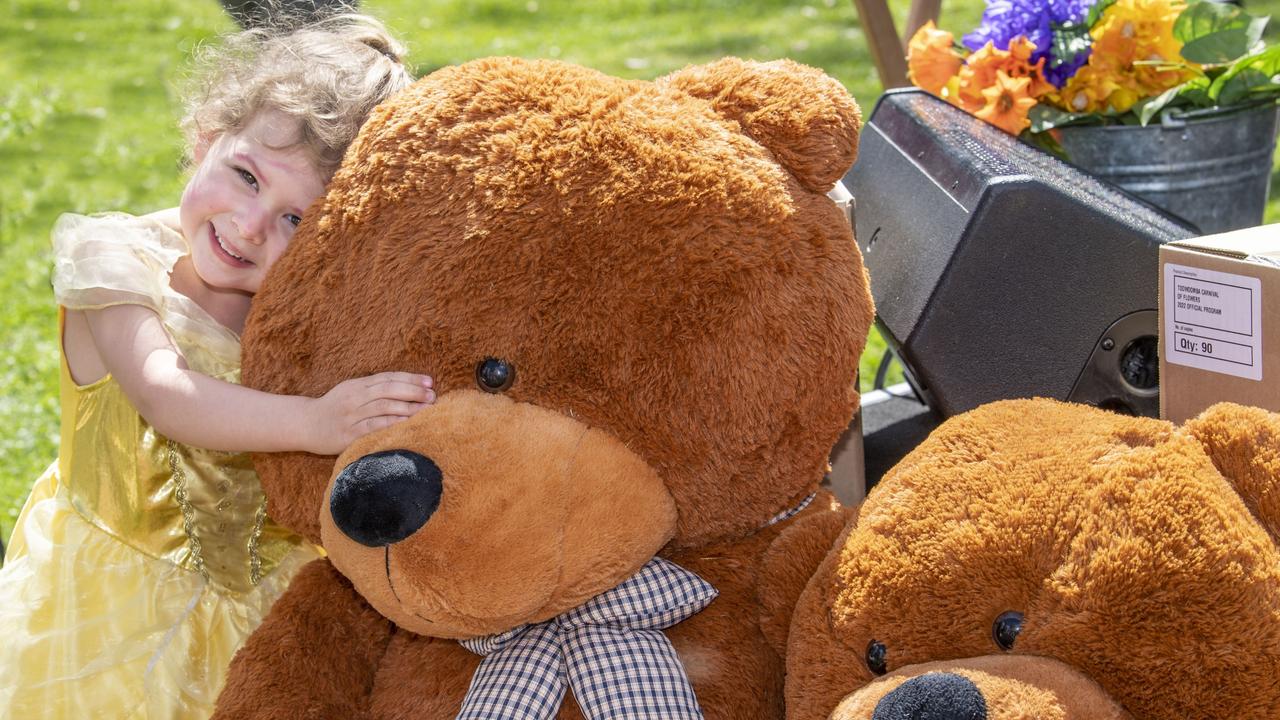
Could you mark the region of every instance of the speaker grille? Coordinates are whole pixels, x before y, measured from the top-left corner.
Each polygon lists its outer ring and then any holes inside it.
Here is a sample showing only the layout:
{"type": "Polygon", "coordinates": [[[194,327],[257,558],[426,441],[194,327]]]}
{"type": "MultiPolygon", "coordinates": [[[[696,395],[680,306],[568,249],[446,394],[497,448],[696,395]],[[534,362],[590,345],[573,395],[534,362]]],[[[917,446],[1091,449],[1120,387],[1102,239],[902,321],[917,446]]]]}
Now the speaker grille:
{"type": "Polygon", "coordinates": [[[1005,397],[1045,396],[1066,399],[1104,331],[1125,314],[1156,307],[1158,246],[1162,243],[1195,235],[1195,228],[1158,208],[1005,133],[920,90],[900,90],[883,95],[862,134],[859,159],[844,181],[857,200],[856,233],[865,257],[881,326],[927,391],[934,407],[946,415],[1005,397]]]}

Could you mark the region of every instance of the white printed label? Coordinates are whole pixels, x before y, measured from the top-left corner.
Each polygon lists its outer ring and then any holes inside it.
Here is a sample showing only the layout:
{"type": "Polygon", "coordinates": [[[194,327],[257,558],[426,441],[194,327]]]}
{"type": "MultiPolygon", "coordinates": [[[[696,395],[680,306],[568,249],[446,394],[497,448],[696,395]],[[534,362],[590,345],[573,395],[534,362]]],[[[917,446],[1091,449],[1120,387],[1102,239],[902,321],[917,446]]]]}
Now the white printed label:
{"type": "Polygon", "coordinates": [[[1165,315],[1164,324],[1166,361],[1173,363],[1260,381],[1262,377],[1262,348],[1261,283],[1258,278],[1170,264],[1165,264],[1165,315]]]}

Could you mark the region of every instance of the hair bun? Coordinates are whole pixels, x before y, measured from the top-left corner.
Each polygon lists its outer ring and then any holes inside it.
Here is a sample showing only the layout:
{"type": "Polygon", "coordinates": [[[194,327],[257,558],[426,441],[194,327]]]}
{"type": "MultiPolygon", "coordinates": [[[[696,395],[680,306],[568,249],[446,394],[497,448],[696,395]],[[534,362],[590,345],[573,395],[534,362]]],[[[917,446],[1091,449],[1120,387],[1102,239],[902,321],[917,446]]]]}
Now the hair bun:
{"type": "Polygon", "coordinates": [[[403,55],[404,49],[397,44],[389,35],[370,35],[360,39],[364,44],[382,54],[394,63],[399,64],[403,64],[403,55]]]}

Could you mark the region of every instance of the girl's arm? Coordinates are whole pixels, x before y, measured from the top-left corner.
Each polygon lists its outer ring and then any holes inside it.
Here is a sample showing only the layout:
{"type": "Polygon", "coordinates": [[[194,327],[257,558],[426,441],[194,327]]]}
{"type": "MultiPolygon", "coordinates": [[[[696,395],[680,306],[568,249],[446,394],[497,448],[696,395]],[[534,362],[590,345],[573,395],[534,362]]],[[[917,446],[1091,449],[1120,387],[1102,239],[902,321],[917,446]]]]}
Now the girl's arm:
{"type": "Polygon", "coordinates": [[[321,398],[275,395],[225,382],[189,369],[154,311],[140,305],[120,305],[84,312],[92,342],[107,372],[111,373],[140,414],[161,433],[184,444],[216,450],[270,452],[299,450],[324,455],[337,455],[356,438],[409,417],[434,399],[430,377],[405,373],[385,373],[341,382],[321,398]]]}

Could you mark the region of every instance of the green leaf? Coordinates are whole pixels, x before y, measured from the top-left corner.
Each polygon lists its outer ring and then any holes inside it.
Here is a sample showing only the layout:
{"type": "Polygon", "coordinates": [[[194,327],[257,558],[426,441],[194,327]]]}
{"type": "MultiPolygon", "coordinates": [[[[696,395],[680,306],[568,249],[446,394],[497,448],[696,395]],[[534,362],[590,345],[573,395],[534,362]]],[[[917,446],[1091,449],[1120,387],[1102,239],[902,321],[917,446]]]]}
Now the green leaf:
{"type": "Polygon", "coordinates": [[[1259,41],[1269,18],[1255,18],[1234,5],[1211,2],[1200,2],[1188,6],[1174,22],[1173,37],[1183,42],[1182,55],[1187,60],[1202,64],[1219,64],[1231,62],[1247,54],[1259,41]]]}
{"type": "Polygon", "coordinates": [[[1138,118],[1141,125],[1145,126],[1162,110],[1179,96],[1188,83],[1173,87],[1158,96],[1142,99],[1130,109],[1138,118]]]}
{"type": "Polygon", "coordinates": [[[1029,129],[1022,132],[1021,138],[1026,142],[1065,161],[1069,161],[1069,157],[1066,151],[1053,135],[1048,132],[1035,132],[1029,129]]]}
{"type": "Polygon", "coordinates": [[[1116,0],[1100,0],[1091,7],[1085,21],[1078,22],[1051,23],[1051,42],[1049,66],[1055,68],[1074,61],[1082,54],[1088,52],[1092,44],[1091,29],[1106,9],[1115,4],[1116,0]]]}
{"type": "Polygon", "coordinates": [[[1028,129],[1031,133],[1037,135],[1053,128],[1076,124],[1093,124],[1097,122],[1098,118],[1096,114],[1086,113],[1070,113],[1048,104],[1041,102],[1029,110],[1028,117],[1031,123],[1028,129]]]}
{"type": "Polygon", "coordinates": [[[1191,87],[1178,96],[1179,104],[1184,104],[1193,107],[1210,107],[1214,105],[1214,101],[1209,97],[1209,82],[1206,78],[1203,83],[1191,87]]]}
{"type": "Polygon", "coordinates": [[[1254,39],[1249,52],[1257,52],[1263,48],[1258,46],[1262,41],[1263,36],[1271,16],[1261,16],[1259,17],[1251,17],[1250,25],[1248,32],[1249,37],[1254,39]]]}
{"type": "Polygon", "coordinates": [[[1205,65],[1229,63],[1248,53],[1254,43],[1250,42],[1245,30],[1236,28],[1222,31],[1208,35],[1184,45],[1181,51],[1182,56],[1187,60],[1205,65]]]}
{"type": "Polygon", "coordinates": [[[1074,61],[1078,56],[1089,51],[1092,43],[1089,26],[1079,23],[1051,23],[1052,37],[1050,52],[1050,67],[1058,67],[1074,61]]]}
{"type": "Polygon", "coordinates": [[[1229,26],[1234,18],[1242,12],[1239,8],[1232,5],[1212,2],[1197,2],[1188,5],[1175,20],[1172,30],[1173,37],[1184,44],[1189,43],[1229,26]]]}
{"type": "Polygon", "coordinates": [[[1243,71],[1235,75],[1222,86],[1218,95],[1218,104],[1224,106],[1236,104],[1247,99],[1255,89],[1264,89],[1273,82],[1269,76],[1255,68],[1247,68],[1243,71]]]}
{"type": "Polygon", "coordinates": [[[1222,98],[1230,85],[1229,96],[1239,98],[1257,87],[1272,84],[1271,79],[1280,73],[1280,46],[1273,46],[1253,55],[1242,58],[1235,62],[1224,72],[1214,80],[1208,90],[1208,97],[1215,105],[1231,104],[1222,98]],[[1236,81],[1243,74],[1245,79],[1236,81]]]}
{"type": "Polygon", "coordinates": [[[1206,76],[1201,75],[1169,89],[1160,95],[1139,100],[1131,109],[1131,113],[1140,125],[1145,126],[1161,112],[1167,108],[1180,106],[1207,107],[1215,104],[1207,96],[1212,81],[1206,76]]]}

